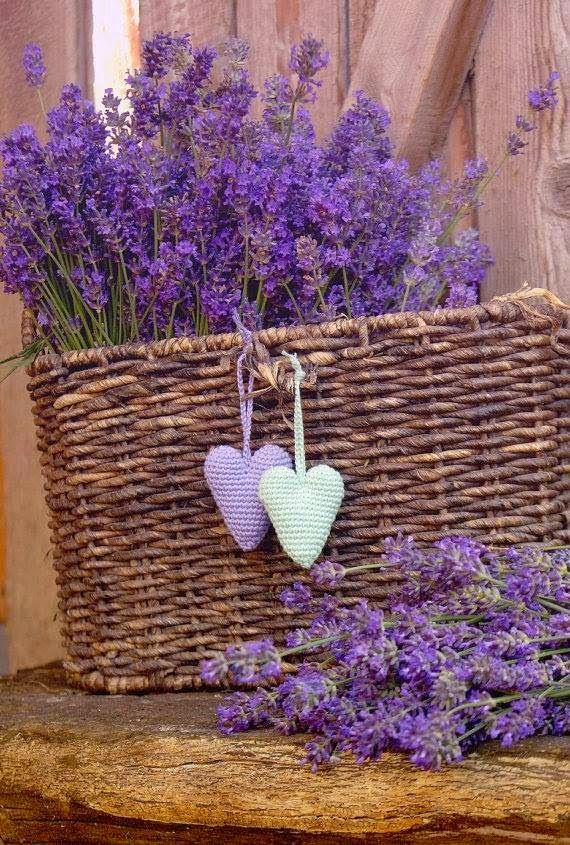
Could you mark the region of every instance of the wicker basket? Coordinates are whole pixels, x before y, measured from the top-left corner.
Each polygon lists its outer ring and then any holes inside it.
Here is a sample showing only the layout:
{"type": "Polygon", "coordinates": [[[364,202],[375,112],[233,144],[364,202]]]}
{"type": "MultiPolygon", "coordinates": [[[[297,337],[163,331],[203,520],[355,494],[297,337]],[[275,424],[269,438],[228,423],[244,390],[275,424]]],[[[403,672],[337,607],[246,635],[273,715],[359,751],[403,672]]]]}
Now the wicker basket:
{"type": "MultiPolygon", "coordinates": [[[[199,662],[229,642],[264,635],[279,641],[291,621],[276,599],[283,586],[299,578],[302,572],[278,551],[272,533],[255,553],[241,553],[226,531],[203,479],[203,461],[211,445],[242,443],[234,363],[242,341],[237,333],[65,353],[60,357],[40,356],[30,369],[30,385],[45,478],[70,680],[92,691],[131,692],[199,687],[199,662]]],[[[287,390],[287,372],[274,363],[281,350],[297,351],[311,375],[303,392],[307,459],[327,461],[343,474],[347,490],[326,552],[346,564],[378,559],[383,539],[401,529],[426,543],[448,532],[479,536],[497,545],[567,539],[569,414],[568,335],[556,311],[540,314],[519,303],[496,301],[470,309],[395,315],[262,331],[256,337],[257,376],[252,445],[273,441],[292,450],[292,399],[287,390]]],[[[350,594],[382,601],[393,584],[386,575],[368,573],[355,580],[350,594]]]]}

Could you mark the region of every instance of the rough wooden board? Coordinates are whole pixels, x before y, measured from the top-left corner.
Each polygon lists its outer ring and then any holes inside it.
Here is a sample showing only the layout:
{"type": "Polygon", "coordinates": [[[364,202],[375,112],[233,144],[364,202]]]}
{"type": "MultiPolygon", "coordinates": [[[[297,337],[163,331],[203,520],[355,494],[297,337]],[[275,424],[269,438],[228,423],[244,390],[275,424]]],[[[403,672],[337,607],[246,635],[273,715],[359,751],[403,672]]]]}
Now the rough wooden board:
{"type": "MultiPolygon", "coordinates": [[[[472,77],[468,75],[452,119],[441,158],[443,171],[445,175],[452,179],[457,179],[462,177],[466,161],[475,157],[475,147],[474,124],[472,89],[472,77]]],[[[471,212],[461,219],[457,226],[456,232],[477,225],[477,210],[471,210],[471,212]]]]}
{"type": "Polygon", "coordinates": [[[8,649],[6,627],[4,623],[0,623],[0,675],[8,673],[9,670],[8,665],[8,649]]]}
{"type": "MultiPolygon", "coordinates": [[[[248,68],[254,87],[261,93],[264,80],[275,73],[288,74],[287,66],[290,46],[289,39],[296,39],[298,35],[298,5],[269,0],[236,0],[236,33],[239,38],[247,41],[249,45],[248,68]],[[280,27],[278,32],[278,18],[280,27]]],[[[262,115],[263,103],[258,95],[252,106],[252,113],[257,119],[262,115]]]]}
{"type": "Polygon", "coordinates": [[[141,39],[149,38],[158,31],[183,33],[189,32],[194,43],[198,45],[209,43],[218,46],[231,35],[235,35],[234,0],[162,0],[140,0],[139,5],[141,39]]]}
{"type": "Polygon", "coordinates": [[[139,9],[138,0],[97,0],[92,6],[91,26],[92,60],[91,76],[92,82],[92,93],[95,104],[99,107],[106,89],[111,87],[118,96],[124,97],[128,86],[125,80],[127,73],[140,66],[139,9]]]}
{"type": "Polygon", "coordinates": [[[82,842],[103,845],[164,845],[183,842],[192,845],[428,845],[509,845],[519,842],[525,845],[564,845],[568,839],[534,832],[516,834],[489,827],[481,827],[456,831],[421,831],[399,834],[315,834],[298,831],[232,827],[206,827],[201,825],[165,824],[150,822],[141,823],[116,816],[112,817],[73,806],[64,809],[56,803],[41,801],[36,802],[29,797],[2,795],[7,821],[2,845],[27,843],[38,845],[49,843],[56,845],[77,845],[82,842]]]}
{"type": "Polygon", "coordinates": [[[344,0],[297,0],[299,4],[299,23],[300,35],[312,34],[323,40],[330,54],[330,64],[320,77],[323,84],[317,95],[317,101],[311,108],[318,139],[322,139],[330,133],[339,115],[348,87],[347,67],[348,55],[347,34],[344,27],[345,5],[344,0]]]}
{"type": "Polygon", "coordinates": [[[158,841],[229,842],[304,842],[371,841],[409,843],[420,841],[476,843],[529,842],[570,842],[570,762],[570,740],[546,738],[528,741],[508,752],[491,745],[461,765],[437,774],[420,772],[398,755],[388,754],[380,764],[359,768],[347,761],[334,770],[314,776],[298,765],[303,740],[260,732],[226,739],[215,733],[214,710],[222,695],[205,693],[126,697],[89,696],[65,688],[57,671],[48,669],[0,682],[0,834],[6,841],[74,841],[71,837],[102,824],[116,838],[81,841],[145,842],[127,830],[136,823],[151,830],[158,841]],[[52,819],[44,834],[62,838],[18,839],[18,835],[44,835],[43,820],[52,819]],[[183,825],[204,825],[204,839],[183,825]],[[217,828],[221,838],[207,838],[208,828],[217,828]],[[246,830],[262,838],[245,837],[246,830]]]}
{"type": "Polygon", "coordinates": [[[361,47],[367,31],[379,3],[386,0],[347,0],[349,57],[349,76],[353,74],[357,66],[361,47]]]}
{"type": "Polygon", "coordinates": [[[360,50],[358,63],[353,73],[347,103],[351,101],[354,90],[361,88],[381,101],[389,110],[393,118],[391,133],[398,155],[408,159],[415,168],[441,151],[443,144],[481,33],[490,4],[489,0],[433,0],[428,8],[423,0],[404,0],[398,3],[378,3],[360,50]]]}
{"type": "Polygon", "coordinates": [[[450,178],[456,179],[462,176],[465,162],[475,156],[475,144],[472,107],[472,88],[471,79],[469,75],[462,90],[460,99],[455,110],[450,126],[443,153],[442,160],[444,171],[450,178]]]}
{"type": "MultiPolygon", "coordinates": [[[[347,80],[346,70],[347,54],[346,33],[344,27],[347,0],[236,0],[236,17],[237,35],[250,43],[249,67],[255,87],[260,91],[266,78],[276,73],[290,75],[288,64],[291,46],[307,34],[311,34],[323,40],[330,54],[330,62],[328,68],[318,76],[323,82],[315,104],[310,108],[318,138],[323,138],[329,133],[337,118],[346,92],[347,80]]],[[[262,105],[259,100],[255,103],[253,111],[258,117],[261,113],[262,105]]]]}
{"type": "MultiPolygon", "coordinates": [[[[6,530],[6,583],[10,664],[14,668],[52,659],[61,654],[58,627],[54,619],[56,608],[55,578],[48,558],[49,540],[41,477],[25,374],[19,370],[0,386],[0,445],[4,475],[3,505],[6,530]]],[[[27,87],[21,67],[21,52],[26,41],[36,41],[41,45],[49,71],[44,90],[46,106],[55,105],[61,85],[70,81],[78,82],[88,94],[90,51],[88,29],[91,6],[88,0],[46,0],[40,3],[22,3],[15,0],[1,0],[0,10],[0,133],[7,132],[20,122],[29,122],[40,127],[41,113],[36,93],[27,87]]],[[[21,307],[17,298],[0,293],[0,359],[21,349],[20,326],[21,307]]]]}
{"type": "Polygon", "coordinates": [[[495,260],[483,289],[483,299],[516,289],[526,280],[533,286],[547,287],[564,300],[570,301],[570,5],[567,0],[511,0],[494,3],[475,58],[474,97],[477,153],[497,162],[503,154],[506,135],[512,127],[517,113],[525,110],[527,90],[545,82],[551,69],[561,72],[561,96],[559,105],[554,112],[539,116],[539,130],[529,138],[530,144],[524,154],[510,160],[484,196],[484,204],[478,215],[483,240],[490,244],[495,260]]]}
{"type": "MultiPolygon", "coordinates": [[[[6,534],[5,511],[4,471],[3,465],[1,443],[0,441],[0,625],[6,622],[6,602],[5,598],[6,586],[6,534]]],[[[1,433],[1,425],[0,427],[0,435],[1,433]]]]}

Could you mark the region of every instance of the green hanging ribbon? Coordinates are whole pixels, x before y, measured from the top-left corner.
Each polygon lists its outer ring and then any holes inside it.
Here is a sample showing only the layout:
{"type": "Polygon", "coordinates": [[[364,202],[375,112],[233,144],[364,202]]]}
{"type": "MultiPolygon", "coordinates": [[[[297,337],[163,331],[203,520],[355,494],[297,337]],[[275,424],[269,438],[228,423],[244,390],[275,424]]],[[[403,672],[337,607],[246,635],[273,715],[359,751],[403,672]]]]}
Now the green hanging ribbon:
{"type": "Polygon", "coordinates": [[[328,465],[320,464],[306,471],[306,463],[303,420],[300,385],[305,374],[296,355],[283,352],[294,370],[294,428],[295,470],[282,466],[269,468],[262,476],[259,487],[259,497],[265,508],[274,527],[282,547],[292,560],[308,569],[323,550],[344,495],[344,484],[340,474],[328,465]]]}
{"type": "Polygon", "coordinates": [[[303,370],[296,354],[291,354],[283,351],[283,356],[287,358],[290,362],[294,372],[294,444],[295,466],[296,473],[300,478],[304,478],[306,474],[306,462],[304,438],[303,415],[302,409],[300,385],[306,374],[303,370]]]}

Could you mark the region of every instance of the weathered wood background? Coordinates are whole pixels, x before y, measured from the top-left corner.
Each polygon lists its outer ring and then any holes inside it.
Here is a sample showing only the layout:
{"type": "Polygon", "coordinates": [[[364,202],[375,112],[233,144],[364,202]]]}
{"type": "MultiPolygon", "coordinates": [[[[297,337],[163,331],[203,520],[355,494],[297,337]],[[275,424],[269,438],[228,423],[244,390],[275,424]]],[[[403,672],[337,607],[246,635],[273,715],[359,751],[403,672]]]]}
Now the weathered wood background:
{"type": "MultiPolygon", "coordinates": [[[[389,107],[393,120],[392,134],[399,153],[416,165],[435,155],[442,156],[451,174],[459,173],[464,159],[480,153],[496,161],[504,148],[504,139],[523,103],[528,88],[545,79],[553,67],[562,73],[561,107],[547,116],[526,154],[512,161],[487,194],[475,220],[497,259],[483,290],[483,298],[515,289],[527,280],[570,300],[570,131],[568,100],[570,81],[570,0],[206,0],[32,0],[0,0],[0,131],[7,131],[20,121],[38,122],[36,100],[24,86],[20,69],[20,51],[27,40],[36,40],[43,46],[50,72],[45,99],[52,103],[61,84],[74,79],[97,99],[108,84],[119,85],[126,69],[136,65],[140,40],[159,29],[189,31],[196,41],[218,44],[232,34],[251,42],[250,65],[256,83],[273,71],[285,71],[290,44],[309,31],[325,40],[332,59],[314,115],[319,134],[324,137],[355,90],[361,87],[389,107]]],[[[59,655],[54,582],[50,567],[46,517],[23,373],[3,384],[0,394],[0,620],[7,618],[12,668],[44,662],[59,655]],[[7,610],[1,599],[5,582],[7,610]]],[[[0,358],[18,348],[19,310],[16,302],[0,294],[0,358]]]]}

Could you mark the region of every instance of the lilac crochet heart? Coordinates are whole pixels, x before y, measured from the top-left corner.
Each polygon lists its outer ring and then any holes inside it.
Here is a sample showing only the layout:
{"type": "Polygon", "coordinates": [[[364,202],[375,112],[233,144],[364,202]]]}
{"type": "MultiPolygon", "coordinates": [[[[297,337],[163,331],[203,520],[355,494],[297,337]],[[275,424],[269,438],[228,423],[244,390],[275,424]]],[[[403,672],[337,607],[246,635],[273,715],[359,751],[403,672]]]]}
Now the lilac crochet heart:
{"type": "Polygon", "coordinates": [[[224,445],[212,448],[207,457],[204,466],[206,480],[227,527],[241,549],[247,552],[255,549],[263,539],[269,527],[269,519],[258,497],[258,488],[261,477],[267,469],[278,466],[292,467],[292,460],[288,453],[279,446],[268,444],[255,451],[248,460],[240,451],[232,447],[224,445]]]}

